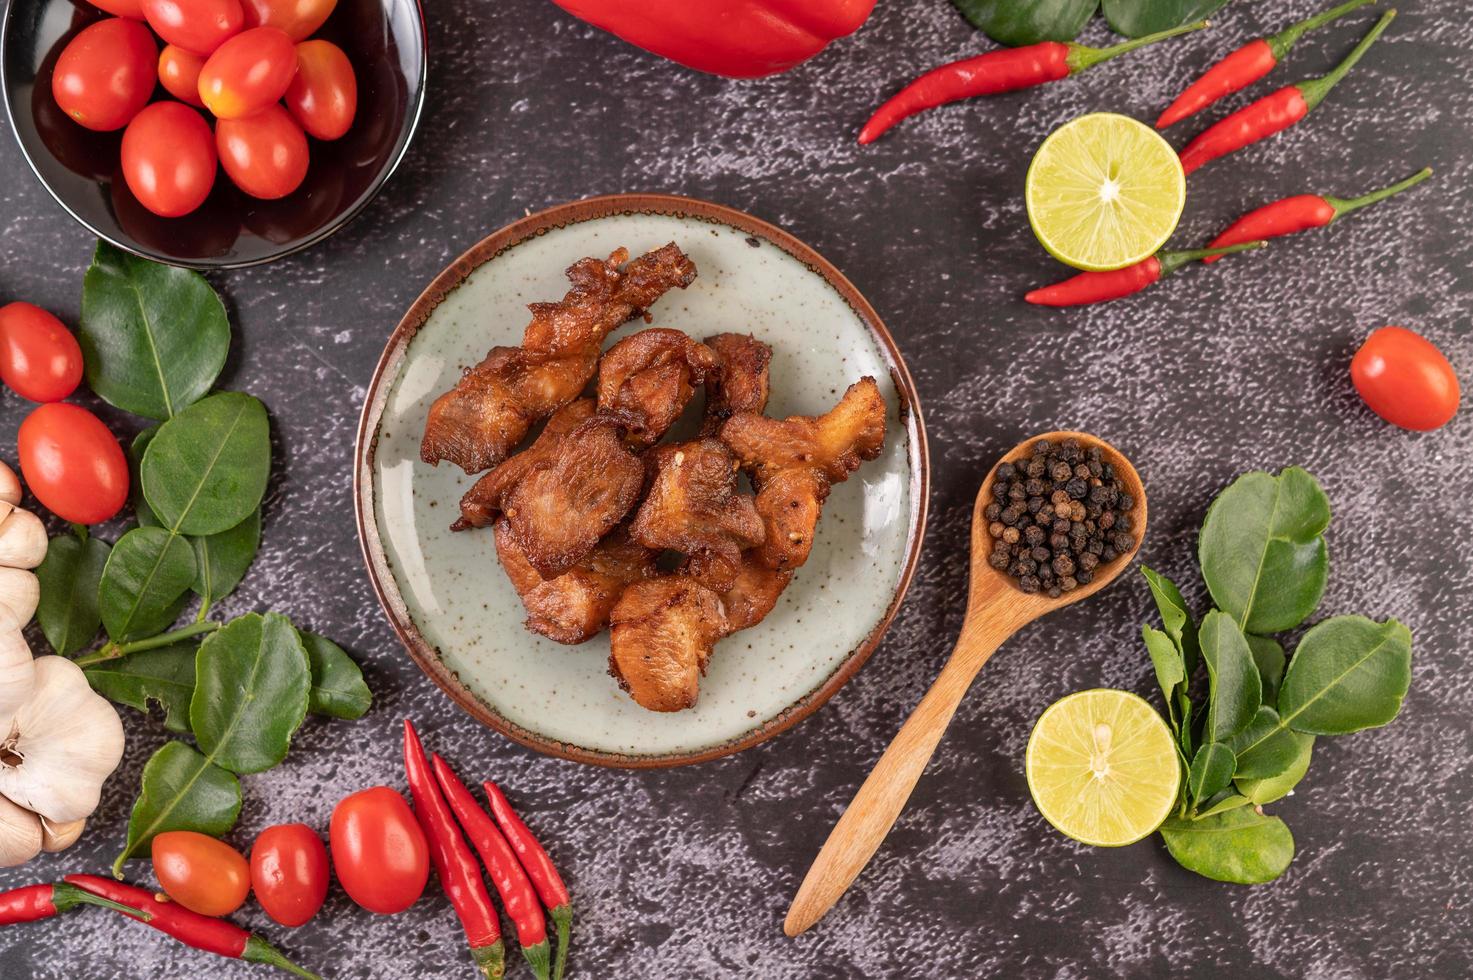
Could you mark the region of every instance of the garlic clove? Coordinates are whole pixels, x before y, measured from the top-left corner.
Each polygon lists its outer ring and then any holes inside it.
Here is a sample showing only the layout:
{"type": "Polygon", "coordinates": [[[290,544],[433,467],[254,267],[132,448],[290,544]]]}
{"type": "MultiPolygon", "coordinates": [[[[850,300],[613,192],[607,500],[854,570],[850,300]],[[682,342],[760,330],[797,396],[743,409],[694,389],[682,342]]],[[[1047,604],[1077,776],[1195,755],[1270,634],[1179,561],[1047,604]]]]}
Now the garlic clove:
{"type": "MultiPolygon", "coordinates": [[[[28,701],[34,692],[35,682],[34,658],[22,632],[8,612],[0,610],[0,719],[9,719],[28,701]]],[[[9,734],[0,730],[0,736],[9,734]]]]}
{"type": "Polygon", "coordinates": [[[25,863],[38,855],[43,847],[43,832],[40,818],[34,813],[0,795],[0,868],[14,867],[25,863]]]}
{"type": "Polygon", "coordinates": [[[19,479],[12,468],[3,461],[0,461],[0,501],[13,507],[18,507],[22,498],[22,487],[19,479]]]}
{"type": "Polygon", "coordinates": [[[84,672],[71,661],[60,656],[43,656],[34,661],[36,686],[31,698],[19,708],[8,723],[0,722],[0,794],[55,823],[68,823],[88,816],[97,808],[102,784],[116,768],[123,753],[124,735],[121,720],[110,702],[92,691],[84,672]]]}
{"type": "Polygon", "coordinates": [[[33,573],[25,569],[0,567],[0,606],[12,613],[17,623],[21,626],[28,624],[34,615],[39,602],[39,581],[33,573]]]}
{"type": "Polygon", "coordinates": [[[48,540],[45,528],[40,518],[31,512],[17,508],[0,521],[0,566],[22,569],[33,569],[43,561],[46,555],[48,540]]]}
{"type": "Polygon", "coordinates": [[[49,854],[65,850],[77,841],[85,828],[87,822],[85,818],[61,824],[53,823],[43,818],[38,818],[42,831],[42,849],[49,854]]]}

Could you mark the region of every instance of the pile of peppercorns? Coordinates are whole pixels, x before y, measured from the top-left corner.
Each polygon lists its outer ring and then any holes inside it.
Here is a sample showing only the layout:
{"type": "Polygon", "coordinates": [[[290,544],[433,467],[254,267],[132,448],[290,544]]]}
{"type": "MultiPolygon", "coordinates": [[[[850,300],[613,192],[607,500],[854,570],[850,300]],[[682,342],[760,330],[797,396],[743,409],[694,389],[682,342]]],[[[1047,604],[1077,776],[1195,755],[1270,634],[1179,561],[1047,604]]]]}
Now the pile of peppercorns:
{"type": "Polygon", "coordinates": [[[1027,459],[999,464],[984,515],[993,544],[988,563],[1014,577],[1024,593],[1046,592],[1052,598],[1091,582],[1099,567],[1134,548],[1132,512],[1136,502],[1118,478],[1113,464],[1104,461],[1099,447],[1082,448],[1077,439],[1069,438],[1056,445],[1047,439],[1035,442],[1027,459]]]}

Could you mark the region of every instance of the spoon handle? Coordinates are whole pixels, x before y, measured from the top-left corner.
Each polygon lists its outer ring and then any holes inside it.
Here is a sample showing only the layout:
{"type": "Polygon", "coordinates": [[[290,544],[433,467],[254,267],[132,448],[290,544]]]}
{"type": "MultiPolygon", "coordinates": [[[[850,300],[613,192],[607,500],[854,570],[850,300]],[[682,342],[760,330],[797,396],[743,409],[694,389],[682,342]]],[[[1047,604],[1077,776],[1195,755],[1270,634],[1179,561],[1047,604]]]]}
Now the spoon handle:
{"type": "Polygon", "coordinates": [[[784,925],[785,934],[795,936],[810,928],[833,906],[871,859],[900,814],[961,701],[981,667],[1013,630],[981,630],[969,619],[948,662],[851,801],[809,869],[788,912],[784,925]]]}

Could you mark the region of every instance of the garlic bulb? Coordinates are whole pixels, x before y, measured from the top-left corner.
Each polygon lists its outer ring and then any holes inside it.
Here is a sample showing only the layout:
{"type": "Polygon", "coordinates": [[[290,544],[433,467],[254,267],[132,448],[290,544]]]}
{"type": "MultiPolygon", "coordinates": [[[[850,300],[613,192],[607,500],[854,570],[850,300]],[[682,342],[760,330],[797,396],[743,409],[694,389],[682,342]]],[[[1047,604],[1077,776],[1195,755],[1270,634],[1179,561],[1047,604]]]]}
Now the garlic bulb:
{"type": "Polygon", "coordinates": [[[22,489],[20,481],[12,469],[0,460],[0,521],[7,517],[12,509],[19,506],[22,496],[22,489]]]}
{"type": "Polygon", "coordinates": [[[22,569],[31,569],[40,564],[46,555],[48,540],[44,525],[36,515],[18,507],[0,521],[0,566],[22,569]]]}
{"type": "Polygon", "coordinates": [[[43,831],[40,818],[34,813],[0,796],[0,868],[14,867],[25,863],[40,853],[43,845],[43,831]]]}
{"type": "Polygon", "coordinates": [[[123,751],[124,735],[118,713],[106,699],[93,692],[82,670],[65,657],[43,656],[34,660],[35,691],[8,721],[0,722],[0,795],[55,823],[67,823],[87,817],[97,808],[102,784],[118,765],[123,751]]]}
{"type": "Polygon", "coordinates": [[[24,569],[0,567],[0,607],[9,611],[20,625],[28,623],[35,614],[39,601],[39,581],[34,573],[24,569]]]}
{"type": "Polygon", "coordinates": [[[86,825],[86,819],[81,819],[61,824],[56,824],[38,817],[41,826],[44,852],[53,853],[67,849],[78,840],[86,825]]]}
{"type": "Polygon", "coordinates": [[[0,609],[0,719],[9,719],[31,696],[35,687],[35,673],[32,654],[19,626],[9,612],[0,609]]]}

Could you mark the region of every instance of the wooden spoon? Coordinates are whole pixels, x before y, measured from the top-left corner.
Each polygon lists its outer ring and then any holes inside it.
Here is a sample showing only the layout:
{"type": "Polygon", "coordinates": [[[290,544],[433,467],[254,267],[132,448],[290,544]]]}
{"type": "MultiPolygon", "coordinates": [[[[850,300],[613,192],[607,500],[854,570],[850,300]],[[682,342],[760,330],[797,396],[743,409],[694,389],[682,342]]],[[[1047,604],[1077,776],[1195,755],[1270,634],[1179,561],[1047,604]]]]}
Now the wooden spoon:
{"type": "Polygon", "coordinates": [[[1087,433],[1059,431],[1042,434],[1017,445],[999,463],[1029,457],[1033,444],[1042,438],[1056,442],[1073,437],[1085,448],[1099,447],[1104,461],[1114,464],[1117,478],[1137,503],[1130,513],[1136,545],[1129,552],[1098,568],[1092,582],[1057,597],[1022,592],[1005,572],[993,568],[988,561],[992,541],[983,512],[991,497],[997,466],[986,475],[974,505],[971,540],[971,567],[968,606],[957,644],[947,664],[867,778],[836,825],[804,879],[785,919],[784,932],[795,937],[814,925],[844,893],[872,857],[898,817],[962,699],[983,665],[1003,642],[1024,625],[1052,611],[1091,596],[1117,578],[1135,557],[1146,529],[1147,510],[1143,482],[1129,461],[1109,444],[1087,433]]]}

